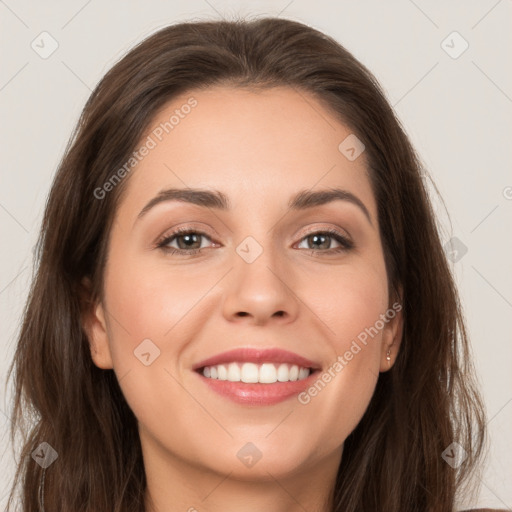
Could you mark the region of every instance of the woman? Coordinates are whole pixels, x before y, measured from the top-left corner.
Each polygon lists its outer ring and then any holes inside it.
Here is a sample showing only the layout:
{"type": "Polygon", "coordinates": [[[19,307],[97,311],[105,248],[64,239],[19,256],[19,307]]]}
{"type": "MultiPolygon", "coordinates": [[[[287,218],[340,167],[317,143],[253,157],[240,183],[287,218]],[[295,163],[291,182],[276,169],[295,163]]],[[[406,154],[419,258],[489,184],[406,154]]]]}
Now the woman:
{"type": "Polygon", "coordinates": [[[251,21],[182,23],[164,28],[138,45],[108,72],[90,97],[51,188],[38,245],[37,267],[13,364],[16,388],[13,435],[29,412],[35,413],[16,476],[22,481],[23,510],[130,511],[195,510],[452,511],[482,453],[485,439],[483,406],[475,386],[462,314],[420,171],[420,162],[371,73],[333,39],[298,22],[272,18],[251,21]]]}

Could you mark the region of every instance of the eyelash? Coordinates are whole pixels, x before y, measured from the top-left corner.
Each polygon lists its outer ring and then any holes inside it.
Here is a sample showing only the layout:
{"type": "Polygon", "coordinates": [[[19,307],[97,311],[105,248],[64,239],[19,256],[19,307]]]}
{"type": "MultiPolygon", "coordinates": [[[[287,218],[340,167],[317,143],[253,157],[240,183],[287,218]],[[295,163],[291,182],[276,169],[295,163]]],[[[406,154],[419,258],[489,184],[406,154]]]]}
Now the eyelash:
{"type": "MultiPolygon", "coordinates": [[[[157,241],[156,246],[168,254],[175,255],[173,254],[184,255],[194,255],[200,253],[204,248],[186,250],[166,247],[171,241],[181,235],[192,234],[203,236],[211,240],[211,238],[205,233],[193,229],[185,228],[177,228],[176,230],[157,241]]],[[[317,253],[326,254],[330,255],[348,251],[354,248],[354,243],[334,229],[312,231],[304,235],[300,241],[301,241],[310,236],[319,234],[323,235],[327,235],[335,239],[341,246],[336,248],[325,250],[318,250],[310,249],[312,255],[317,256],[317,253]]]]}

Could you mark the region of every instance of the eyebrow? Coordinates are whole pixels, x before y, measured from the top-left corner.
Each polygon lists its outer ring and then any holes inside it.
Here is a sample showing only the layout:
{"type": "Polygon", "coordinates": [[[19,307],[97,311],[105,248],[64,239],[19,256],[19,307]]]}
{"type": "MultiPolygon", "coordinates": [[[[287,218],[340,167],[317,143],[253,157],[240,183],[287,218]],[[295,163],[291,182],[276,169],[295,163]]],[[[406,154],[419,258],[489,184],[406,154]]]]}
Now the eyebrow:
{"type": "MultiPolygon", "coordinates": [[[[231,209],[231,205],[227,196],[222,192],[215,190],[207,190],[187,188],[187,189],[172,188],[161,191],[145,205],[138,215],[137,220],[141,218],[150,210],[157,205],[163,202],[174,201],[179,201],[224,211],[231,209]]],[[[361,200],[351,192],[338,188],[332,188],[318,191],[304,190],[300,191],[291,198],[287,206],[294,211],[303,210],[327,204],[337,200],[346,201],[357,206],[363,213],[373,227],[372,220],[369,211],[361,200]]]]}

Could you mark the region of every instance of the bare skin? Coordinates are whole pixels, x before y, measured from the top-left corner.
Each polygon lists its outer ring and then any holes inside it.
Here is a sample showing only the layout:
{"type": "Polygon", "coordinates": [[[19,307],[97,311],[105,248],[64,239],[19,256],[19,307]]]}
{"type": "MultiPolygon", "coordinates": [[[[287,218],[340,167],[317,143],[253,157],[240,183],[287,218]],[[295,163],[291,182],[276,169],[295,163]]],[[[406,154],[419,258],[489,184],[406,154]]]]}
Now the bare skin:
{"type": "MultiPolygon", "coordinates": [[[[351,133],[312,97],[285,87],[258,92],[218,87],[187,93],[169,103],[154,120],[145,137],[193,95],[198,104],[132,171],[112,228],[105,277],[105,303],[98,303],[84,320],[95,365],[115,371],[127,401],[138,420],[148,486],[146,505],[148,512],[191,511],[240,511],[253,512],[328,511],[345,440],[361,419],[371,399],[380,372],[390,370],[400,344],[402,315],[395,314],[308,403],[300,403],[296,395],[274,405],[240,405],[214,392],[192,368],[198,362],[221,352],[241,347],[286,349],[321,364],[324,371],[349,350],[354,340],[391,308],[376,206],[366,169],[365,154],[350,162],[337,147],[351,133]],[[222,191],[232,208],[221,210],[175,200],[158,203],[138,219],[139,211],[163,189],[188,188],[222,191]],[[353,202],[341,199],[302,210],[288,209],[288,200],[302,190],[315,191],[339,187],[359,198],[369,215],[353,202]],[[172,254],[155,245],[178,226],[197,232],[197,254],[172,254]],[[145,338],[159,348],[161,354],[147,367],[133,353],[145,338]],[[235,250],[248,237],[252,237],[264,252],[250,264],[235,250]],[[246,443],[254,443],[262,458],[250,468],[236,455],[246,443]],[[334,230],[351,241],[355,247],[334,252],[343,245],[330,235],[315,242],[311,234],[334,230]]],[[[181,234],[166,245],[176,250],[186,247],[181,234]]]]}

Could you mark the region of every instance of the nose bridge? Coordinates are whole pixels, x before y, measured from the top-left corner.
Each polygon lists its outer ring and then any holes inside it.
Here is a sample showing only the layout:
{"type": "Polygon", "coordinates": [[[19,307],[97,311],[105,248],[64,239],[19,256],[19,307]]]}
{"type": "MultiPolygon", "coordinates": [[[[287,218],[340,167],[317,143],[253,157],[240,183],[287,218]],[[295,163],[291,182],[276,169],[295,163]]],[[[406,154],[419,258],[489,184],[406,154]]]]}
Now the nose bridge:
{"type": "Polygon", "coordinates": [[[247,237],[239,243],[235,250],[237,257],[234,262],[236,277],[239,286],[256,291],[263,296],[277,296],[277,293],[282,293],[283,282],[275,276],[284,273],[280,270],[283,265],[283,255],[281,254],[282,248],[275,246],[275,243],[270,233],[257,235],[260,241],[251,235],[247,237]]]}
{"type": "Polygon", "coordinates": [[[273,316],[285,317],[289,319],[293,318],[297,312],[297,300],[291,290],[293,286],[293,275],[289,272],[284,272],[285,260],[280,248],[273,245],[272,233],[264,233],[254,236],[247,236],[236,246],[233,263],[233,270],[230,274],[224,301],[224,315],[231,319],[241,316],[249,316],[259,323],[263,323],[273,316]]]}

